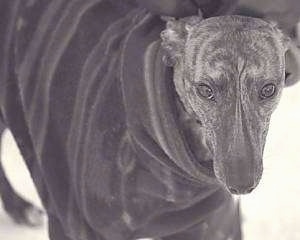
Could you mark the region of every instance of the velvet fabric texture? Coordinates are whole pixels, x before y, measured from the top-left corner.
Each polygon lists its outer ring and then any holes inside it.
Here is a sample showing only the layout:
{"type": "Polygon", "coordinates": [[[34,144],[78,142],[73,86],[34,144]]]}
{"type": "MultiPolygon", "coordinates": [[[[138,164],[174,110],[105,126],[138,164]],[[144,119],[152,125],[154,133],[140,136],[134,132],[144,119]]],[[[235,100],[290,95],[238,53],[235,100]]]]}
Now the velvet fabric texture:
{"type": "Polygon", "coordinates": [[[178,122],[177,97],[172,80],[172,69],[165,66],[162,61],[163,54],[160,45],[160,33],[166,25],[157,14],[178,16],[195,15],[198,3],[205,17],[226,13],[224,12],[232,6],[225,1],[185,1],[187,6],[182,13],[178,7],[178,1],[140,1],[70,0],[12,1],[1,1],[1,51],[1,111],[19,146],[49,216],[49,234],[51,240],[92,240],[96,239],[121,240],[145,237],[184,239],[206,239],[221,240],[231,238],[237,240],[241,238],[238,208],[229,193],[212,178],[204,173],[201,159],[194,160],[178,122]],[[163,2],[171,4],[166,8],[163,2]]]}

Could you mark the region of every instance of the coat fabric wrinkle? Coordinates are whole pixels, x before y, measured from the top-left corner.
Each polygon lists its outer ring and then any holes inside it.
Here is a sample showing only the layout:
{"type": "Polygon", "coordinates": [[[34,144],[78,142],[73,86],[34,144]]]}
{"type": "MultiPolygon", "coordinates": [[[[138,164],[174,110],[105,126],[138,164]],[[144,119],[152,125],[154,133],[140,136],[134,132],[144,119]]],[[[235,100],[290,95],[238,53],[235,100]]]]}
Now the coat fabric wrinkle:
{"type": "MultiPolygon", "coordinates": [[[[172,69],[162,64],[163,52],[160,45],[160,34],[166,25],[153,9],[149,10],[137,1],[98,0],[56,1],[13,1],[5,0],[11,15],[5,17],[9,28],[0,30],[9,34],[5,40],[0,33],[1,49],[6,60],[1,59],[1,86],[12,84],[7,90],[1,90],[0,98],[9,105],[1,109],[20,147],[49,217],[50,240],[95,240],[119,240],[152,237],[160,238],[197,228],[197,236],[204,236],[208,239],[216,240],[216,226],[227,238],[240,231],[239,214],[230,194],[210,176],[205,173],[204,168],[194,157],[180,124],[175,90],[172,69]],[[16,24],[19,16],[26,22],[19,31],[10,26],[16,24]],[[30,17],[30,8],[43,12],[30,17]],[[5,52],[13,48],[17,51],[5,52]]],[[[201,4],[211,10],[203,13],[211,16],[215,6],[204,0],[194,0],[194,4],[201,4]]],[[[225,5],[235,1],[213,1],[225,5]]],[[[238,234],[235,240],[241,239],[238,234]]]]}

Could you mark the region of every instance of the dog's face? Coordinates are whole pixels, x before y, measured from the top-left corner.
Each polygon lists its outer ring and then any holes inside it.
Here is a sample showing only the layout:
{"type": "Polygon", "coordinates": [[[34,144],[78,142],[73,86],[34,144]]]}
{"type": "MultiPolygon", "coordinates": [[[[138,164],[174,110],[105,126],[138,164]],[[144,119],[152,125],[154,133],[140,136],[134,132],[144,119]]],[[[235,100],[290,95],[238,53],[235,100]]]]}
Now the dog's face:
{"type": "Polygon", "coordinates": [[[213,169],[216,176],[232,193],[239,194],[248,193],[255,188],[261,178],[263,166],[262,161],[266,136],[271,115],[278,102],[285,83],[285,53],[287,49],[287,40],[284,36],[274,25],[258,19],[234,16],[229,16],[209,19],[202,21],[196,18],[186,20],[181,22],[168,22],[167,30],[162,33],[163,45],[167,52],[167,62],[171,62],[174,66],[174,83],[180,99],[189,116],[198,120],[204,138],[213,158],[213,169]]]}

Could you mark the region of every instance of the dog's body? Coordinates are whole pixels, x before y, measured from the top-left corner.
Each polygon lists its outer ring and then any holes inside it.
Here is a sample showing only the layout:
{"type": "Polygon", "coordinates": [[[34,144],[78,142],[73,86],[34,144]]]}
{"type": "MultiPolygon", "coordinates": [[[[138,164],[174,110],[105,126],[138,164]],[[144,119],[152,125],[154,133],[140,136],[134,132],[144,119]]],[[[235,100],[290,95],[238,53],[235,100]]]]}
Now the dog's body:
{"type": "MultiPolygon", "coordinates": [[[[189,26],[183,21],[170,21],[163,37],[165,51],[161,46],[160,33],[165,29],[165,22],[158,16],[129,4],[114,5],[108,1],[94,0],[71,1],[53,0],[21,2],[16,0],[6,3],[5,24],[1,29],[2,45],[0,95],[1,110],[4,120],[14,136],[29,169],[49,217],[49,232],[51,240],[79,240],[110,239],[119,240],[152,237],[166,239],[211,239],[216,240],[241,239],[238,205],[234,202],[231,195],[224,187],[238,188],[231,183],[240,179],[226,181],[227,172],[222,170],[226,164],[214,166],[210,163],[214,153],[215,140],[210,142],[209,135],[212,131],[204,133],[193,122],[201,121],[203,126],[212,120],[203,118],[194,97],[188,98],[180,81],[182,73],[178,67],[182,60],[176,44],[185,42],[186,32],[182,32],[181,26],[187,30],[201,25],[201,17],[188,19],[189,26]],[[169,57],[175,69],[174,80],[172,68],[166,67],[163,60],[168,61],[165,57],[169,57]],[[168,30],[180,37],[173,43],[168,30]],[[191,140],[190,132],[199,131],[191,140]],[[204,151],[209,158],[201,156],[204,151]],[[214,168],[219,181],[215,177],[214,168]]],[[[284,77],[284,57],[285,45],[282,35],[271,32],[272,26],[259,20],[253,28],[266,27],[268,36],[277,47],[273,56],[277,58],[267,69],[278,77],[278,86],[282,88],[284,77]]],[[[236,22],[252,29],[251,20],[237,17],[236,22]]],[[[235,189],[236,193],[243,193],[246,189],[235,189]]],[[[207,87],[200,95],[211,92],[207,87]]],[[[263,46],[259,46],[259,50],[267,49],[263,46]]],[[[242,139],[234,139],[235,144],[242,139]]],[[[224,18],[228,23],[233,20],[224,18]]],[[[236,150],[233,145],[231,154],[236,150]]],[[[241,122],[241,115],[236,115],[241,122]]]]}

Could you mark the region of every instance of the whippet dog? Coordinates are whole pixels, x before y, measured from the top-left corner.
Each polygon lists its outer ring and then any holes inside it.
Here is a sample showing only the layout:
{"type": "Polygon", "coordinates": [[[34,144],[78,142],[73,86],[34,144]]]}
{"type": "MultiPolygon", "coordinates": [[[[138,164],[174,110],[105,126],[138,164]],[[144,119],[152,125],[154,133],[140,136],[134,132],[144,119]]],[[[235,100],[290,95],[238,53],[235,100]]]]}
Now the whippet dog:
{"type": "MultiPolygon", "coordinates": [[[[165,239],[207,239],[212,240],[241,239],[239,210],[231,194],[243,194],[251,192],[257,185],[262,173],[262,155],[270,117],[279,99],[284,86],[299,79],[299,60],[297,50],[274,23],[254,18],[238,16],[222,16],[205,19],[201,16],[164,20],[154,12],[144,8],[155,2],[151,7],[160,6],[161,1],[146,1],[145,5],[115,1],[90,0],[86,1],[64,1],[60,0],[29,2],[15,0],[8,3],[7,24],[0,26],[0,31],[6,33],[4,37],[0,34],[2,42],[0,104],[3,119],[12,132],[28,167],[49,218],[49,235],[51,240],[87,240],[102,239],[127,240],[147,237],[165,239]]],[[[172,10],[172,4],[162,4],[172,10]]]]}

